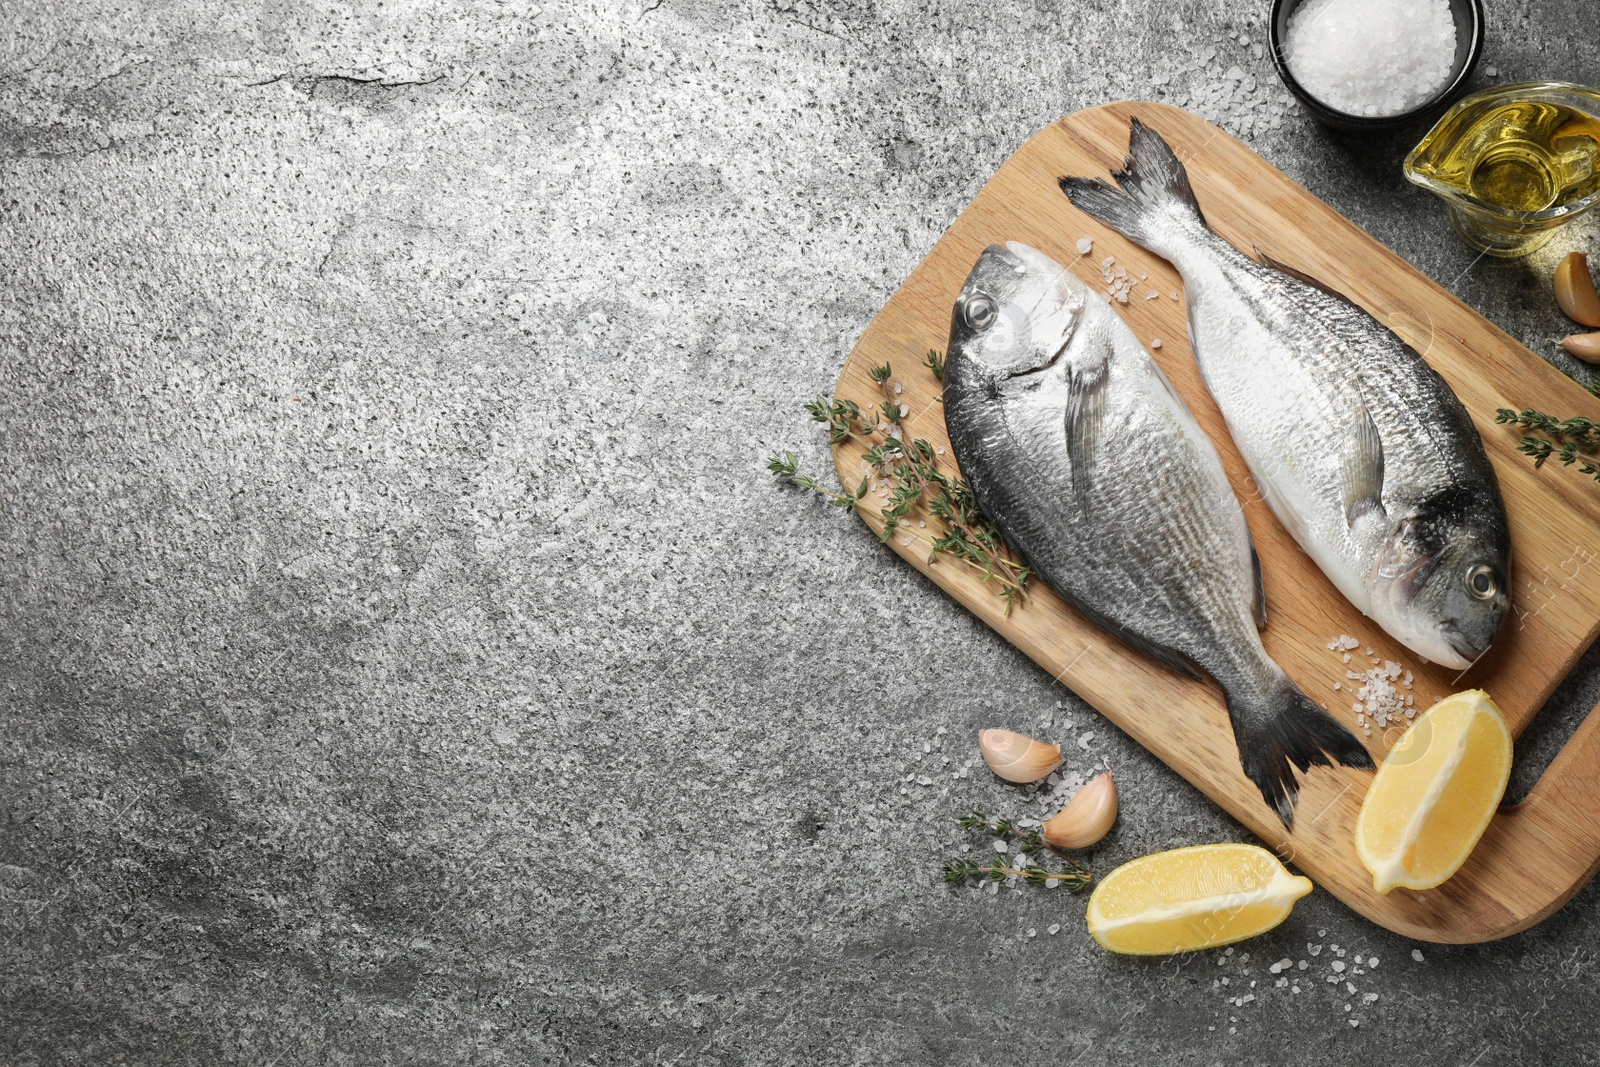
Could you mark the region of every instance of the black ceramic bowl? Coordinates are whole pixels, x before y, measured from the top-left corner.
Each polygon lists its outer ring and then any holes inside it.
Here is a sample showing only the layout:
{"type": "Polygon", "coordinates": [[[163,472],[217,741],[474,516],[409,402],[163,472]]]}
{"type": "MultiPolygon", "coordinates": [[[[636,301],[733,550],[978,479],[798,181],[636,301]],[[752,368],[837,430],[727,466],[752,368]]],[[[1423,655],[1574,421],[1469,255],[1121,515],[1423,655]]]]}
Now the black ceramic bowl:
{"type": "Polygon", "coordinates": [[[1438,116],[1452,101],[1462,94],[1480,59],[1483,47],[1485,18],[1482,0],[1449,0],[1456,27],[1456,51],[1451,76],[1442,89],[1426,102],[1406,112],[1380,117],[1353,115],[1334,109],[1310,94],[1293,76],[1283,54],[1290,16],[1305,0],[1273,0],[1269,22],[1269,34],[1272,58],[1278,74],[1291,93],[1319,120],[1333,127],[1354,131],[1376,131],[1390,129],[1438,116]]]}

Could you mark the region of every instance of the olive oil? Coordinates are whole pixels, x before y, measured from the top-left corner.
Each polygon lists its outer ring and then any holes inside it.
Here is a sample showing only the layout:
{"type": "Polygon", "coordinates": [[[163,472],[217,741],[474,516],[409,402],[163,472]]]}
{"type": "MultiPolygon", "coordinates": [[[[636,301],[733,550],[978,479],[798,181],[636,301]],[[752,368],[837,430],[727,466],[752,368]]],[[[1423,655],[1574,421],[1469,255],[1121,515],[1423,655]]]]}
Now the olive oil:
{"type": "Polygon", "coordinates": [[[1407,178],[1441,196],[1450,204],[1457,229],[1472,246],[1496,255],[1522,255],[1546,241],[1555,227],[1600,201],[1600,92],[1574,85],[1532,83],[1495,89],[1470,96],[1453,107],[1412,151],[1405,164],[1407,178]]]}

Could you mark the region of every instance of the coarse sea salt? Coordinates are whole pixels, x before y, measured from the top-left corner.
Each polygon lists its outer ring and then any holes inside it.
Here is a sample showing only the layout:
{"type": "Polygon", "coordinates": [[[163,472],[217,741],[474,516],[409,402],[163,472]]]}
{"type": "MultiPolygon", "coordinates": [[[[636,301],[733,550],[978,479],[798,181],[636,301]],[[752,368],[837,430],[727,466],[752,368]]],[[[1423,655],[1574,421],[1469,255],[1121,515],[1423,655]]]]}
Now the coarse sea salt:
{"type": "Polygon", "coordinates": [[[1382,117],[1400,114],[1425,103],[1445,85],[1453,71],[1457,30],[1448,0],[1307,0],[1290,17],[1285,43],[1285,59],[1294,77],[1309,94],[1333,109],[1356,116],[1382,117]]]}
{"type": "MultiPolygon", "coordinates": [[[[1414,675],[1399,663],[1389,660],[1380,661],[1375,657],[1371,659],[1372,666],[1362,673],[1347,669],[1344,675],[1353,683],[1348,691],[1357,699],[1350,705],[1364,734],[1371,735],[1370,720],[1382,729],[1401,717],[1408,720],[1415,717],[1414,696],[1408,692],[1412,687],[1414,675]]],[[[1330,640],[1326,647],[1341,654],[1342,661],[1348,664],[1351,658],[1346,650],[1358,648],[1360,643],[1354,638],[1343,634],[1330,640]]],[[[1334,683],[1333,689],[1343,689],[1342,683],[1334,683]]]]}

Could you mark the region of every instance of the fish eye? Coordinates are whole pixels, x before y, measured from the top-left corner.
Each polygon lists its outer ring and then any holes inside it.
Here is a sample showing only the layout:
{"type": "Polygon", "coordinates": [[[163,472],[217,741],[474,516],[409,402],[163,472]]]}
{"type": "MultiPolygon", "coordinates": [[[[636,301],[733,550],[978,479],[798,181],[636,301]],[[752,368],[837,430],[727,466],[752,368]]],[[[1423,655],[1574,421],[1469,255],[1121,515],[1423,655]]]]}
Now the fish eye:
{"type": "Polygon", "coordinates": [[[1478,599],[1485,600],[1492,598],[1498,590],[1498,584],[1493,568],[1486,564],[1478,564],[1468,570],[1466,578],[1468,588],[1472,595],[1478,599]]]}
{"type": "Polygon", "coordinates": [[[985,294],[976,293],[964,302],[962,314],[966,325],[974,329],[982,331],[990,327],[997,319],[997,309],[993,300],[985,294]]]}

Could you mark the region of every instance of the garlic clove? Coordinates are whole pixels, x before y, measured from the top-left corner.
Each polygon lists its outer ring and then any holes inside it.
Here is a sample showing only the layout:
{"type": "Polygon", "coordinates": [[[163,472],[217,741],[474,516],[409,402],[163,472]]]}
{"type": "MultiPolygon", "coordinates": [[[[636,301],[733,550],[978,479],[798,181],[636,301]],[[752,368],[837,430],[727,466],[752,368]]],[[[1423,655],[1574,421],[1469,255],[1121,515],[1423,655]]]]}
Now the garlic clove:
{"type": "Polygon", "coordinates": [[[1111,773],[1107,771],[1083,786],[1057,815],[1042,824],[1042,833],[1047,843],[1054,847],[1064,849],[1081,849],[1097,843],[1108,833],[1117,818],[1118,810],[1117,793],[1111,773]]]}
{"type": "Polygon", "coordinates": [[[1563,339],[1559,343],[1569,354],[1591,363],[1600,363],[1600,332],[1571,335],[1563,339]]]}
{"type": "Polygon", "coordinates": [[[979,747],[984,760],[993,772],[1005,780],[1018,783],[1029,783],[1044,778],[1058,769],[1062,761],[1060,745],[1045,743],[1015,732],[999,729],[984,729],[979,733],[979,747]]]}
{"type": "Polygon", "coordinates": [[[1558,305],[1573,320],[1590,327],[1600,327],[1600,295],[1591,276],[1586,256],[1580,252],[1573,252],[1559,264],[1554,276],[1554,290],[1558,305]]]}

